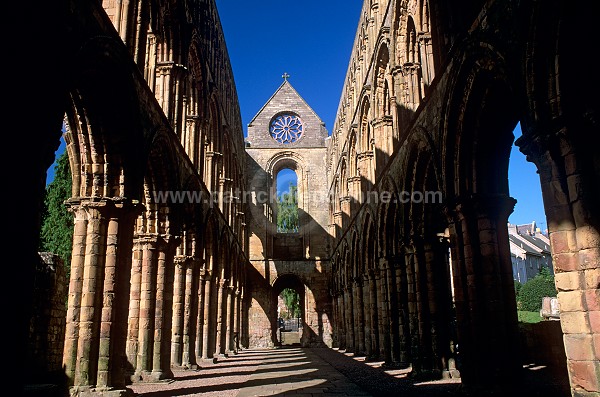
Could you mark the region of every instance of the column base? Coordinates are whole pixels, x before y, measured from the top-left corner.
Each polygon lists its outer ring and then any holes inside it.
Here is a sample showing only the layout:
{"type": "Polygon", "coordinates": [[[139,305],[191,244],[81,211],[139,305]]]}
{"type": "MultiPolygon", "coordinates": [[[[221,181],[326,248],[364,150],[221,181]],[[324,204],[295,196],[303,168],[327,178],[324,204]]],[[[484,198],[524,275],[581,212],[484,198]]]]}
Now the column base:
{"type": "Polygon", "coordinates": [[[443,370],[442,373],[442,379],[451,379],[460,378],[460,372],[456,369],[451,369],[447,370],[443,370]]]}
{"type": "Polygon", "coordinates": [[[438,370],[423,369],[418,371],[412,371],[407,375],[410,379],[418,381],[429,381],[443,379],[443,375],[442,371],[438,370]]]}
{"type": "Polygon", "coordinates": [[[222,361],[223,361],[229,357],[228,354],[229,353],[220,353],[214,357],[215,362],[222,361]]]}
{"type": "Polygon", "coordinates": [[[378,355],[374,354],[369,354],[371,355],[367,355],[365,361],[368,362],[381,361],[380,357],[378,355]]]}
{"type": "Polygon", "coordinates": [[[171,368],[175,368],[181,370],[196,370],[199,368],[198,364],[192,363],[185,363],[179,366],[173,366],[172,364],[171,368]]]}
{"type": "Polygon", "coordinates": [[[173,375],[172,371],[168,370],[169,371],[136,371],[131,377],[130,375],[130,380],[134,383],[145,383],[170,382],[174,381],[173,379],[173,375]]]}
{"type": "Polygon", "coordinates": [[[382,367],[398,369],[406,369],[410,367],[410,363],[397,361],[389,361],[391,362],[386,362],[382,364],[382,367]]]}
{"type": "Polygon", "coordinates": [[[208,364],[213,364],[217,363],[217,357],[213,357],[211,358],[202,358],[202,362],[208,364]]]}
{"type": "Polygon", "coordinates": [[[124,389],[109,387],[102,387],[80,386],[75,386],[70,388],[69,393],[70,397],[132,397],[136,394],[130,389],[124,388],[124,389]]]}

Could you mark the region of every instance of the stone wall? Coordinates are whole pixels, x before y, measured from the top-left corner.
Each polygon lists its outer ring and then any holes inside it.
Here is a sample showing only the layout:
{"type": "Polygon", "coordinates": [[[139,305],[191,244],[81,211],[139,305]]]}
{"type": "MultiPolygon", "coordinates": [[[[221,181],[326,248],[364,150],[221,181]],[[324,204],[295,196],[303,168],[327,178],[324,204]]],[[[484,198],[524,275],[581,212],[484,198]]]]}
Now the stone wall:
{"type": "Polygon", "coordinates": [[[65,268],[63,262],[57,255],[47,252],[39,252],[40,260],[36,268],[34,296],[34,303],[35,315],[31,318],[29,338],[31,342],[29,349],[32,366],[31,374],[31,382],[54,382],[60,378],[60,372],[62,368],[62,358],[64,343],[67,291],[65,268]]]}

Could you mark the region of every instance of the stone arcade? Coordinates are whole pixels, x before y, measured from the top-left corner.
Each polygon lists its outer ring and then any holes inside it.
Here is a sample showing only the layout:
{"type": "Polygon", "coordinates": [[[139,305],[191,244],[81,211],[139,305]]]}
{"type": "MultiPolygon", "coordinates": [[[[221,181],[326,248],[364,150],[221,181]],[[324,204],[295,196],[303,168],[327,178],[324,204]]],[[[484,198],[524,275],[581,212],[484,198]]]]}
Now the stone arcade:
{"type": "Polygon", "coordinates": [[[600,395],[600,136],[598,125],[598,74],[588,57],[595,31],[594,14],[583,5],[559,0],[473,0],[460,3],[437,0],[365,0],[332,135],[286,80],[252,121],[245,144],[234,81],[214,0],[100,1],[61,0],[17,8],[13,20],[23,20],[19,30],[40,44],[18,41],[14,59],[32,71],[23,74],[15,91],[4,94],[29,112],[10,134],[16,148],[26,148],[29,167],[15,172],[13,190],[20,193],[20,216],[7,245],[22,255],[10,268],[10,279],[19,280],[18,306],[7,341],[18,349],[11,362],[16,371],[14,384],[20,391],[26,382],[29,320],[34,313],[33,287],[43,183],[59,141],[63,119],[73,179],[72,198],[66,203],[74,215],[74,236],[62,365],[73,396],[117,396],[127,394],[126,383],[169,379],[172,368],[192,368],[201,360],[215,360],[249,346],[273,346],[276,293],[292,286],[303,295],[304,346],[331,346],[386,361],[390,365],[411,366],[415,375],[427,378],[458,375],[453,365],[459,345],[462,384],[469,389],[509,389],[518,383],[517,319],[506,223],[516,201],[508,193],[507,172],[513,128],[520,120],[524,135],[516,143],[538,168],[549,229],[572,396],[600,395]],[[246,202],[234,192],[269,192],[282,168],[294,169],[298,177],[301,224],[298,234],[282,235],[273,228],[273,207],[260,201],[246,202]],[[281,116],[300,118],[303,132],[273,139],[268,127],[281,116]],[[442,203],[400,200],[405,192],[442,192],[442,203]],[[195,200],[161,199],[157,192],[194,192],[195,200]],[[392,200],[359,200],[371,191],[392,200]]]}

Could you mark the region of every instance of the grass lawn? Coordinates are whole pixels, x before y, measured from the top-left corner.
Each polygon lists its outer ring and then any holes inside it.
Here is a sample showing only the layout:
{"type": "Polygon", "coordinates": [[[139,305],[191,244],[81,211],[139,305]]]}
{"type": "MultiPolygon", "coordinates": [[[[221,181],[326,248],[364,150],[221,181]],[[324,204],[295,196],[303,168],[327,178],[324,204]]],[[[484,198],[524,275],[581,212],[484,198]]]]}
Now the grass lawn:
{"type": "Polygon", "coordinates": [[[537,323],[541,321],[542,321],[542,317],[540,316],[539,312],[527,311],[518,311],[518,320],[519,322],[528,323],[537,323]]]}

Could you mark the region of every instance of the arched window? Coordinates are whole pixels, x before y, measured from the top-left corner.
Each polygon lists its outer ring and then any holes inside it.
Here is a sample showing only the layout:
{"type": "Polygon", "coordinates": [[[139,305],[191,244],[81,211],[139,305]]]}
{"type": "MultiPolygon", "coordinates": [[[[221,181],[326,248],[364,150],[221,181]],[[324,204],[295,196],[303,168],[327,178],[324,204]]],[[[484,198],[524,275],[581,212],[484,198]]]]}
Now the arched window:
{"type": "Polygon", "coordinates": [[[284,168],[277,173],[276,178],[277,215],[277,232],[282,233],[296,233],[299,231],[298,198],[297,176],[295,171],[288,168],[284,168]]]}

